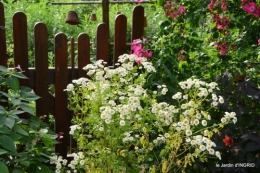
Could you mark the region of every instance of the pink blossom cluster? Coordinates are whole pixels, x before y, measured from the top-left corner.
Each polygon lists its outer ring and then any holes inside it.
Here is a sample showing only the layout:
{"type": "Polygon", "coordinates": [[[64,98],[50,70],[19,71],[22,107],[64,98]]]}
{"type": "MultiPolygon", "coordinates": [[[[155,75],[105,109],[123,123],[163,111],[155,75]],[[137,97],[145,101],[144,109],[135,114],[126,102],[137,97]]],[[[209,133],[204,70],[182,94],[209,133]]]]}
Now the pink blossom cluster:
{"type": "Polygon", "coordinates": [[[227,9],[227,4],[226,0],[219,0],[221,1],[217,0],[211,0],[210,3],[209,5],[208,3],[208,8],[212,10],[216,7],[220,5],[221,9],[224,11],[228,10],[227,9]]]}
{"type": "Polygon", "coordinates": [[[217,26],[216,25],[217,29],[223,29],[228,26],[230,22],[229,18],[225,16],[221,17],[217,14],[213,16],[213,21],[215,21],[217,26]]]}
{"type": "Polygon", "coordinates": [[[173,2],[169,1],[168,0],[166,4],[164,4],[165,12],[165,16],[169,16],[173,19],[177,18],[179,16],[184,15],[185,11],[185,7],[183,6],[178,7],[180,8],[176,8],[177,6],[178,5],[173,2]]]}
{"type": "Polygon", "coordinates": [[[135,40],[134,39],[131,45],[133,52],[133,54],[137,55],[138,57],[145,58],[151,57],[153,53],[152,51],[144,50],[143,47],[142,43],[146,43],[149,41],[146,39],[142,39],[144,40],[138,39],[135,40]]]}
{"type": "Polygon", "coordinates": [[[243,10],[247,12],[249,14],[253,15],[253,16],[258,18],[259,16],[260,18],[260,6],[259,6],[254,2],[250,2],[247,0],[243,0],[241,4],[243,10]]]}
{"type": "Polygon", "coordinates": [[[218,51],[219,49],[219,54],[224,55],[226,55],[228,52],[228,43],[226,42],[220,43],[222,44],[215,42],[214,41],[214,46],[218,51]]]}

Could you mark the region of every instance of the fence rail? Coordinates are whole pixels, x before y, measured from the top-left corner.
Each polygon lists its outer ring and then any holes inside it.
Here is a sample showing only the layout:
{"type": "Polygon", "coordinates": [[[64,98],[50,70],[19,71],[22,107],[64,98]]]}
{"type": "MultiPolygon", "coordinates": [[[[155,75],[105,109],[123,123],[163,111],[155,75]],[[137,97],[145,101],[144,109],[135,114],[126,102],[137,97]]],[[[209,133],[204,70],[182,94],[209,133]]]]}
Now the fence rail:
{"type": "MultiPolygon", "coordinates": [[[[48,68],[48,29],[46,25],[40,22],[35,24],[34,29],[34,48],[35,68],[28,68],[28,46],[27,23],[26,15],[22,12],[16,12],[13,16],[13,28],[14,50],[14,66],[20,65],[23,70],[25,75],[28,76],[29,80],[20,80],[21,85],[31,87],[37,95],[41,97],[40,99],[36,101],[36,112],[37,116],[53,114],[55,119],[55,129],[56,133],[63,132],[65,137],[61,139],[61,143],[56,145],[55,149],[61,156],[66,157],[68,153],[70,144],[69,128],[71,120],[71,114],[67,107],[67,95],[64,90],[71,80],[82,77],[86,77],[86,72],[81,68],[90,63],[90,44],[91,46],[89,35],[85,33],[81,33],[78,37],[76,41],[77,42],[78,68],[68,67],[68,61],[69,57],[68,48],[68,42],[70,41],[64,33],[55,34],[54,43],[55,68],[48,68]],[[48,89],[50,84],[54,84],[55,92],[55,97],[49,93],[48,89]]],[[[116,17],[115,22],[114,54],[113,65],[117,60],[118,56],[126,52],[126,41],[127,17],[121,14],[116,17]]],[[[108,62],[109,50],[108,24],[102,23],[97,26],[96,45],[96,59],[102,59],[108,62]]],[[[131,40],[143,37],[144,25],[144,7],[139,5],[133,8],[132,33],[131,40]]],[[[7,66],[6,45],[6,34],[4,29],[0,29],[0,65],[7,66]]],[[[4,4],[0,2],[0,26],[5,28],[4,4]]]]}

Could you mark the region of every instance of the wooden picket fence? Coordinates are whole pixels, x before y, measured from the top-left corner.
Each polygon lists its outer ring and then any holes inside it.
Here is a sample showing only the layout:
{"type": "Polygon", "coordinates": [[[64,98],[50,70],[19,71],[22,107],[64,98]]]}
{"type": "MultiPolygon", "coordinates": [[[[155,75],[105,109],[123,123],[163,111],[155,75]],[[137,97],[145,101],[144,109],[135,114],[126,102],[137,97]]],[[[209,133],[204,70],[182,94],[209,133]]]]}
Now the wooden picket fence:
{"type": "MultiPolygon", "coordinates": [[[[82,33],[77,37],[78,51],[78,67],[68,67],[68,59],[69,55],[68,50],[68,37],[63,33],[55,34],[54,43],[55,68],[48,68],[48,37],[47,26],[43,23],[36,23],[34,29],[34,48],[35,68],[28,68],[28,47],[27,24],[26,15],[22,12],[16,12],[13,16],[13,28],[14,50],[14,62],[15,66],[20,65],[25,74],[30,80],[20,80],[20,85],[31,87],[37,95],[41,97],[40,99],[36,101],[36,114],[39,116],[51,114],[54,115],[55,121],[55,132],[57,133],[61,132],[64,133],[60,144],[55,145],[55,149],[62,157],[66,158],[71,145],[69,131],[70,130],[71,114],[67,107],[67,94],[64,90],[71,80],[86,76],[86,72],[82,68],[90,63],[90,39],[87,33],[82,33]],[[48,89],[50,84],[54,84],[55,92],[55,97],[49,93],[48,89]]],[[[127,17],[121,14],[115,18],[114,54],[113,63],[117,62],[117,57],[122,54],[126,53],[127,17]]],[[[96,45],[96,59],[102,59],[107,62],[109,54],[109,33],[107,24],[102,23],[97,26],[96,45]]],[[[144,7],[139,5],[133,8],[132,23],[132,31],[131,40],[143,37],[144,27],[144,7]]],[[[6,47],[5,20],[3,4],[0,1],[0,65],[7,66],[6,47]]]]}

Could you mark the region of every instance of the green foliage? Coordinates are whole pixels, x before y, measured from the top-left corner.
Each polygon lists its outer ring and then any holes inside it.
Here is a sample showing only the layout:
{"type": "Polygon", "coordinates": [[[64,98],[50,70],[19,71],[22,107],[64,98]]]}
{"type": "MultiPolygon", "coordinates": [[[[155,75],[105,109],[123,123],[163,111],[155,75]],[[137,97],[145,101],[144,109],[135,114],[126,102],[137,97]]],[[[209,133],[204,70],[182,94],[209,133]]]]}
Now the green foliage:
{"type": "Polygon", "coordinates": [[[10,70],[0,65],[0,100],[1,102],[0,111],[0,168],[1,172],[26,172],[30,173],[41,172],[53,172],[44,164],[47,164],[51,155],[54,154],[54,145],[56,142],[57,135],[49,128],[49,125],[42,121],[42,119],[34,115],[34,111],[30,103],[40,98],[36,95],[31,93],[31,89],[19,85],[19,80],[24,79],[28,79],[22,73],[15,70],[10,70]],[[29,119],[20,118],[26,115],[29,115],[29,119]]]}

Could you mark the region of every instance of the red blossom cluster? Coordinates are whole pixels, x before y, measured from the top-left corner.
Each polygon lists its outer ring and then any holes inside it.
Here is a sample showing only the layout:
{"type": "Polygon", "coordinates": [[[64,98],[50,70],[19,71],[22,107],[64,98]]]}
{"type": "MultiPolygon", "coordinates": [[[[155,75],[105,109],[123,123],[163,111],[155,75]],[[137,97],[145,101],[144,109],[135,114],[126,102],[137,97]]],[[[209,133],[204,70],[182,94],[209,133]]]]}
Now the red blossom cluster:
{"type": "Polygon", "coordinates": [[[218,51],[219,49],[219,54],[224,55],[226,55],[228,52],[228,43],[226,42],[224,42],[220,44],[216,42],[214,42],[214,46],[218,51]]]}
{"type": "Polygon", "coordinates": [[[226,0],[219,0],[221,1],[217,0],[211,0],[209,6],[208,4],[208,8],[212,10],[216,7],[220,5],[221,9],[224,11],[228,10],[227,9],[227,4],[226,0]]]}
{"type": "Polygon", "coordinates": [[[221,17],[217,14],[213,16],[213,21],[215,21],[217,25],[217,29],[223,29],[228,26],[230,22],[229,18],[225,16],[221,17]]]}
{"type": "Polygon", "coordinates": [[[165,5],[164,4],[165,12],[165,16],[169,16],[173,19],[177,18],[179,16],[184,15],[185,11],[185,7],[183,6],[178,7],[180,8],[176,8],[177,6],[177,4],[171,1],[167,1],[165,5]]]}
{"type": "Polygon", "coordinates": [[[253,15],[253,16],[258,18],[259,16],[260,18],[260,6],[259,6],[254,2],[250,2],[247,0],[243,0],[241,4],[243,10],[247,12],[249,14],[253,15]]]}
{"type": "MultiPolygon", "coordinates": [[[[144,58],[142,57],[148,58],[146,57],[151,57],[153,53],[152,51],[144,50],[143,47],[142,43],[146,43],[149,41],[146,39],[142,39],[144,40],[138,39],[135,40],[134,39],[131,45],[132,51],[133,49],[133,54],[137,55],[139,57],[144,58]]],[[[141,62],[137,62],[138,64],[141,62]]]]}
{"type": "Polygon", "coordinates": [[[233,145],[234,142],[232,138],[231,138],[227,135],[225,135],[225,139],[224,137],[223,141],[227,147],[228,146],[233,145]]]}

